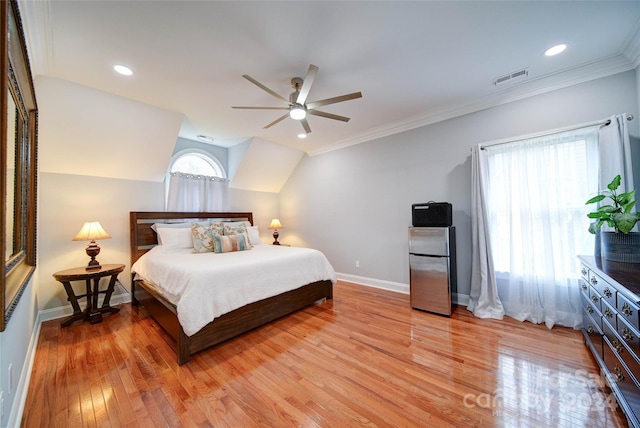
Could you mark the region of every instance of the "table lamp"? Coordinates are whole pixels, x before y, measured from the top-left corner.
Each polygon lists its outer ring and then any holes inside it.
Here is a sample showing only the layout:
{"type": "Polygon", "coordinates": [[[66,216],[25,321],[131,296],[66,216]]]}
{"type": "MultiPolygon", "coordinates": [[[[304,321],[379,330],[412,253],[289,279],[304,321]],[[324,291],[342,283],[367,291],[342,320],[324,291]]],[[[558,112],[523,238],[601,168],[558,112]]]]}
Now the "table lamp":
{"type": "Polygon", "coordinates": [[[76,241],[91,241],[86,248],[86,253],[91,259],[86,268],[87,270],[94,269],[100,269],[101,267],[100,263],[96,260],[96,256],[100,253],[100,248],[95,241],[101,239],[110,239],[111,237],[102,227],[98,221],[86,222],[76,236],[71,240],[76,241]]]}
{"type": "Polygon", "coordinates": [[[278,238],[279,234],[277,230],[279,228],[283,228],[282,224],[280,223],[279,219],[275,218],[276,219],[272,219],[271,223],[268,228],[271,229],[275,229],[274,233],[273,234],[274,240],[273,245],[280,245],[279,241],[278,243],[278,238]]]}

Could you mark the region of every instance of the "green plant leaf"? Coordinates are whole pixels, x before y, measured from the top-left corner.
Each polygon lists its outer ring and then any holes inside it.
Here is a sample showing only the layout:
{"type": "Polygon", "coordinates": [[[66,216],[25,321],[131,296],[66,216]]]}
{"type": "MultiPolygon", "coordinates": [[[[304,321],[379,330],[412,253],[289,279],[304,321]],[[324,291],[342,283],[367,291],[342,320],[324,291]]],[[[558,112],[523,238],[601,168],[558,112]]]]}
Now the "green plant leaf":
{"type": "Polygon", "coordinates": [[[612,213],[621,212],[621,209],[618,207],[610,205],[605,205],[598,208],[598,212],[611,214],[612,213]]]}
{"type": "Polygon", "coordinates": [[[588,200],[585,204],[590,204],[599,202],[603,200],[607,196],[603,195],[598,195],[588,200]]]}
{"type": "Polygon", "coordinates": [[[617,213],[612,215],[612,219],[615,224],[615,228],[619,231],[623,233],[628,233],[632,230],[635,225],[639,220],[638,216],[634,214],[624,213],[617,213]]]}
{"type": "Polygon", "coordinates": [[[614,191],[620,186],[621,182],[621,177],[622,176],[618,175],[611,181],[613,182],[609,183],[607,187],[611,190],[614,191]]]}
{"type": "Polygon", "coordinates": [[[622,206],[624,214],[625,213],[630,213],[634,208],[637,202],[637,200],[633,200],[628,202],[622,206]]]}

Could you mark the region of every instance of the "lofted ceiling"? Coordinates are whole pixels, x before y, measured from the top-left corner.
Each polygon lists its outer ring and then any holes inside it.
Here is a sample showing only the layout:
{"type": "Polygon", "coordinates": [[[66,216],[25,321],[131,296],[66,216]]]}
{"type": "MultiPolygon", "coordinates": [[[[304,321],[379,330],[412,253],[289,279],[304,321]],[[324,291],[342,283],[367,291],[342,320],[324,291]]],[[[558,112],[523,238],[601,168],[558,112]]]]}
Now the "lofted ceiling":
{"type": "Polygon", "coordinates": [[[254,136],[313,154],[366,141],[547,91],[636,68],[640,54],[640,1],[494,1],[372,1],[86,1],[23,1],[21,6],[34,76],[41,75],[61,79],[184,115],[180,137],[196,140],[199,134],[213,137],[216,145],[229,147],[254,136]],[[303,128],[290,117],[268,129],[262,128],[283,114],[273,110],[234,110],[231,106],[282,106],[279,101],[241,76],[247,74],[288,99],[291,77],[304,77],[310,63],[320,67],[307,101],[361,91],[364,97],[323,107],[323,111],[352,118],[348,123],[315,116],[308,119],[312,131],[304,141],[297,137],[303,128]],[[493,85],[496,78],[525,68],[529,75],[500,86],[493,85]],[[544,51],[556,43],[567,43],[567,50],[556,57],[544,57],[544,51]],[[111,67],[121,63],[135,70],[132,77],[119,76],[111,67]]]}

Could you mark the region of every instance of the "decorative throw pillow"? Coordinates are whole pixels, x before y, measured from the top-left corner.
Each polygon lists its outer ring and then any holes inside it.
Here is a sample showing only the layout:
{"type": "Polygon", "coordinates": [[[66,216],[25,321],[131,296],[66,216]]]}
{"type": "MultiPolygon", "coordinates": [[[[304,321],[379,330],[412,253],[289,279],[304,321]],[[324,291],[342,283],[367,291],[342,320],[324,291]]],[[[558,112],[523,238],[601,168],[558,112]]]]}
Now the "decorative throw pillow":
{"type": "Polygon", "coordinates": [[[191,225],[192,245],[195,252],[199,253],[208,252],[214,252],[214,228],[209,224],[193,222],[191,225]]]}
{"type": "Polygon", "coordinates": [[[242,251],[251,249],[251,244],[250,244],[248,235],[245,233],[236,233],[231,235],[225,235],[213,234],[212,238],[214,245],[214,252],[219,253],[223,253],[237,251],[242,251]]]}
{"type": "Polygon", "coordinates": [[[222,222],[214,222],[216,223],[211,223],[211,227],[213,232],[218,234],[223,235],[224,233],[224,223],[222,222]]]}
{"type": "Polygon", "coordinates": [[[233,224],[235,225],[228,224],[224,224],[223,230],[223,234],[226,235],[231,235],[241,233],[247,233],[247,226],[244,224],[233,224]]]}

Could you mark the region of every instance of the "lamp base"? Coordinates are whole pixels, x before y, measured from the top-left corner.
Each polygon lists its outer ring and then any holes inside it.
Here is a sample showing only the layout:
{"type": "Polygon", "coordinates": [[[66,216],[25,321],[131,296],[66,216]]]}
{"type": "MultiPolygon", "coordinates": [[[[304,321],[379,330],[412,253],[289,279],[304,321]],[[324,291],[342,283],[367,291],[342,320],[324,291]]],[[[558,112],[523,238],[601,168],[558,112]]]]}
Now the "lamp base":
{"type": "Polygon", "coordinates": [[[279,234],[276,229],[273,234],[274,240],[275,241],[271,244],[274,245],[280,245],[279,241],[278,243],[278,238],[279,234]]]}
{"type": "Polygon", "coordinates": [[[96,270],[101,268],[100,263],[96,260],[96,256],[100,253],[100,248],[94,241],[90,241],[92,242],[86,247],[86,251],[87,255],[91,257],[91,259],[86,267],[86,270],[96,270]]]}

